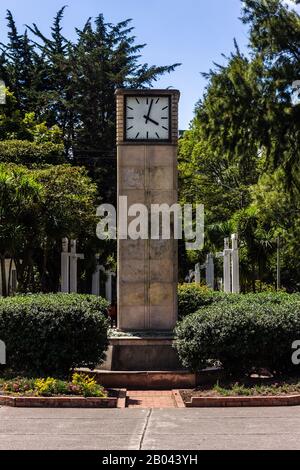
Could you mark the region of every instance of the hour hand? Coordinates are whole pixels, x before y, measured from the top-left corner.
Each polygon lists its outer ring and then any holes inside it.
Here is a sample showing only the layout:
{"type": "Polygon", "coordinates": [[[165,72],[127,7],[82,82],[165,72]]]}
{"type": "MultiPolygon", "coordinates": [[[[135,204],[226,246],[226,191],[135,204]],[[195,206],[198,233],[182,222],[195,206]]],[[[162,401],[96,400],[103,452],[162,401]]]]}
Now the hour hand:
{"type": "Polygon", "coordinates": [[[148,121],[145,122],[149,121],[158,126],[159,126],[159,123],[148,116],[148,118],[145,114],[143,117],[148,121]]]}

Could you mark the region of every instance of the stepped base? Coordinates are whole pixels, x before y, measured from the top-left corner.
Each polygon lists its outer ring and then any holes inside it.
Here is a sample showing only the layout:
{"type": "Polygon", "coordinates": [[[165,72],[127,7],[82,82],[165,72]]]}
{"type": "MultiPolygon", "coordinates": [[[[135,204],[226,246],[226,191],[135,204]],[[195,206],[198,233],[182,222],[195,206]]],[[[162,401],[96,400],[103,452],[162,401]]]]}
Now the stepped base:
{"type": "Polygon", "coordinates": [[[102,370],[121,371],[179,371],[183,369],[178,357],[176,350],[172,347],[173,337],[170,333],[143,332],[141,333],[136,332],[132,333],[118,333],[118,336],[114,336],[110,337],[110,343],[108,348],[106,361],[98,368],[102,370]]]}
{"type": "Polygon", "coordinates": [[[88,369],[78,369],[81,371],[87,373],[96,378],[98,383],[107,388],[126,388],[130,390],[171,390],[185,388],[192,389],[199,385],[210,384],[214,384],[223,378],[223,372],[218,369],[212,369],[207,369],[197,374],[186,371],[115,371],[101,370],[97,369],[92,371],[88,369]]]}

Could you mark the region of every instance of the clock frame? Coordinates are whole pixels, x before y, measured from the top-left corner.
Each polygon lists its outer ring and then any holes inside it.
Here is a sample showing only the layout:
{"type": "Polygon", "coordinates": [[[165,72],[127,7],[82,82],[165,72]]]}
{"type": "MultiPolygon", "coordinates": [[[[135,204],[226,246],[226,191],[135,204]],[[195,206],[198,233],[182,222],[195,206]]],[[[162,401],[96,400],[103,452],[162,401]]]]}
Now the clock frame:
{"type": "Polygon", "coordinates": [[[116,97],[117,115],[116,144],[122,146],[143,146],[147,145],[152,146],[177,146],[178,140],[178,104],[180,96],[180,92],[175,89],[129,89],[123,88],[121,89],[117,89],[115,93],[116,97]],[[151,139],[145,140],[139,139],[135,140],[126,138],[126,122],[127,118],[126,109],[126,96],[141,97],[169,97],[169,134],[168,139],[151,139]]]}
{"type": "Polygon", "coordinates": [[[155,144],[162,143],[170,143],[172,136],[172,111],[171,94],[167,94],[157,93],[154,94],[145,92],[147,93],[135,93],[127,94],[124,97],[124,141],[128,143],[145,144],[150,143],[155,144]],[[128,111],[127,102],[128,98],[152,98],[150,97],[157,98],[168,98],[168,138],[148,138],[150,139],[145,138],[141,139],[137,138],[127,138],[127,131],[128,117],[127,115],[128,111]]]}

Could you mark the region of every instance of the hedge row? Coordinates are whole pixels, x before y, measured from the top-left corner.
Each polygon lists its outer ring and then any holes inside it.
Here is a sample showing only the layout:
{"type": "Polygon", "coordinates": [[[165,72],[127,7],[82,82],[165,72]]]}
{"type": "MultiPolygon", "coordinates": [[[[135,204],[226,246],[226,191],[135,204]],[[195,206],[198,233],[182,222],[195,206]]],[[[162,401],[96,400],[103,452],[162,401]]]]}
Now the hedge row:
{"type": "Polygon", "coordinates": [[[19,296],[11,298],[0,299],[0,339],[5,342],[7,354],[7,368],[17,372],[38,375],[63,375],[69,372],[73,367],[87,367],[92,368],[103,361],[107,347],[107,337],[108,323],[106,315],[108,305],[106,301],[98,297],[74,294],[53,294],[47,295],[35,295],[19,296]]]}
{"type": "Polygon", "coordinates": [[[176,334],[175,345],[183,365],[194,371],[199,371],[215,362],[220,363],[230,373],[247,373],[264,368],[276,373],[281,373],[299,370],[299,366],[293,365],[292,360],[293,351],[292,346],[294,341],[300,340],[300,295],[278,294],[253,294],[234,296],[228,295],[226,299],[201,308],[195,313],[187,316],[176,326],[176,334]]]}
{"type": "Polygon", "coordinates": [[[266,292],[254,294],[255,293],[243,294],[226,294],[222,292],[214,291],[205,286],[194,283],[184,284],[178,286],[178,309],[179,319],[182,319],[188,315],[195,312],[204,307],[220,302],[230,304],[238,302],[255,303],[263,304],[267,302],[278,304],[283,302],[288,303],[292,303],[300,301],[300,294],[288,294],[284,292],[266,292]]]}
{"type": "Polygon", "coordinates": [[[201,285],[194,283],[189,284],[183,284],[178,286],[178,313],[179,319],[183,319],[186,316],[196,311],[200,308],[222,300],[227,296],[220,292],[216,292],[203,285],[201,285]]]}

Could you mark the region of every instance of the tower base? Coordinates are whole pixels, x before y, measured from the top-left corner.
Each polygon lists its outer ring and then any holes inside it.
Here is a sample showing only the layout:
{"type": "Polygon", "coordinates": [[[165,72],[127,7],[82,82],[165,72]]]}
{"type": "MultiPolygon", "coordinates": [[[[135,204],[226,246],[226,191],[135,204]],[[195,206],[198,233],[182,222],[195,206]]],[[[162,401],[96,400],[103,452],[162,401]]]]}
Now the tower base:
{"type": "Polygon", "coordinates": [[[178,371],[184,369],[180,363],[178,355],[172,345],[173,341],[172,333],[168,332],[139,332],[125,333],[119,332],[117,336],[110,337],[106,360],[98,369],[116,371],[178,371]]]}

